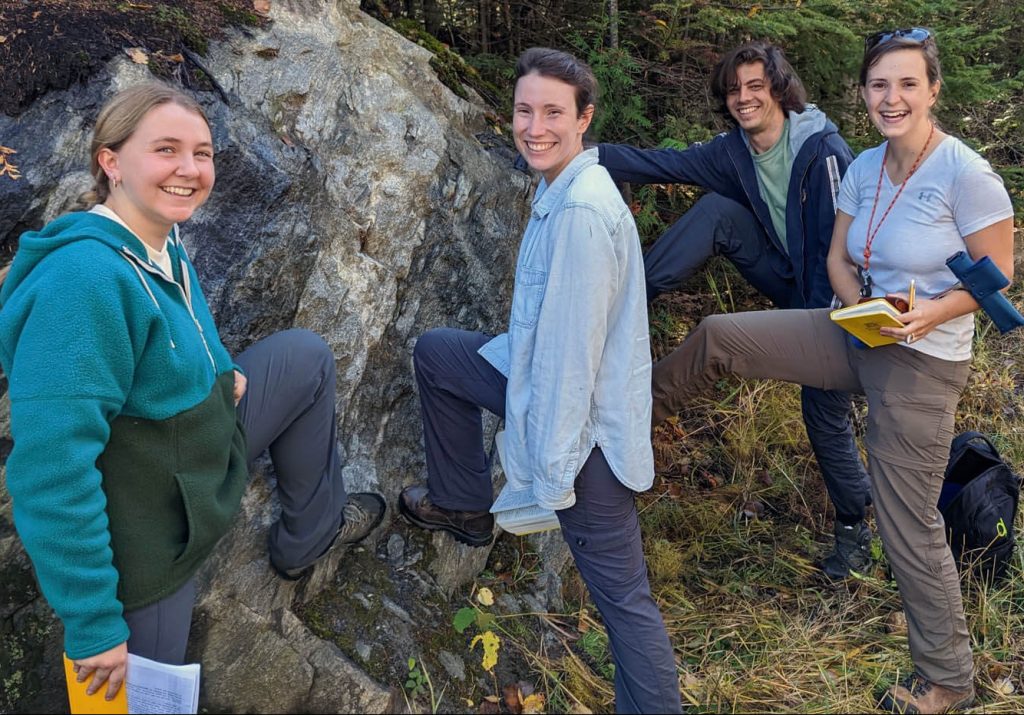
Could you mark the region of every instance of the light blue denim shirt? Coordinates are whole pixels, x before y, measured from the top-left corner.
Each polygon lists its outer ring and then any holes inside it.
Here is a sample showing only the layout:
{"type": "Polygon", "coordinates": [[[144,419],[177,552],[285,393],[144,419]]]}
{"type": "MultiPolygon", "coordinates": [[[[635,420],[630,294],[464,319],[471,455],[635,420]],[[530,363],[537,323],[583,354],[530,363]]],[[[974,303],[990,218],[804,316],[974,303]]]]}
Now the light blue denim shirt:
{"type": "Polygon", "coordinates": [[[635,491],[647,490],[653,482],[653,456],[651,444],[651,364],[642,255],[634,221],[606,170],[598,164],[598,150],[593,148],[576,156],[549,187],[542,179],[537,190],[518,258],[509,331],[480,348],[480,354],[508,376],[505,426],[507,479],[518,489],[531,484],[540,506],[559,511],[575,504],[574,481],[593,448],[599,446],[618,481],[635,491]]]}

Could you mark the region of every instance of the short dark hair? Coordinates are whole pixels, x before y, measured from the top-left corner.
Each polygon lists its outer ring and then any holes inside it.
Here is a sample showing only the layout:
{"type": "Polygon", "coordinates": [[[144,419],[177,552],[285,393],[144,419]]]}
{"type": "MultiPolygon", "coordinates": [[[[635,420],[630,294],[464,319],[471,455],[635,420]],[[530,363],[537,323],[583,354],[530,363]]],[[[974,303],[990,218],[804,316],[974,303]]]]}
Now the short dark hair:
{"type": "Polygon", "coordinates": [[[526,49],[518,58],[515,71],[515,83],[528,74],[536,73],[541,76],[554,78],[572,86],[575,91],[577,114],[582,114],[588,105],[596,105],[598,86],[591,68],[584,62],[566,52],[540,47],[526,49]]]}
{"type": "Polygon", "coordinates": [[[732,121],[726,102],[729,91],[737,85],[737,68],[741,65],[760,62],[764,65],[765,74],[768,79],[773,97],[787,114],[791,112],[799,113],[803,112],[807,103],[806,91],[800,79],[786,58],[781,48],[764,41],[754,41],[735,48],[724,55],[713,69],[711,81],[711,92],[719,103],[718,111],[732,121]]]}
{"type": "Polygon", "coordinates": [[[919,50],[924,57],[929,84],[933,85],[937,82],[941,81],[942,77],[937,45],[933,34],[929,32],[928,37],[923,40],[916,40],[905,36],[895,35],[888,39],[866,47],[860,70],[859,81],[861,87],[866,86],[867,75],[870,69],[885,55],[891,52],[907,49],[919,50]]]}

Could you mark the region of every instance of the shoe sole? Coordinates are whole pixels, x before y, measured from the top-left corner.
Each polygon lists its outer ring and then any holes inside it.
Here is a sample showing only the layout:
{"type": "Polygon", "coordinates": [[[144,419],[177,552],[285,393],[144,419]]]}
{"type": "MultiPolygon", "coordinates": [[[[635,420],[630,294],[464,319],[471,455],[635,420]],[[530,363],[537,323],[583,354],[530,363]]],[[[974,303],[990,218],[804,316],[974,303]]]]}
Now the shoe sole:
{"type": "Polygon", "coordinates": [[[493,542],[493,533],[488,533],[486,537],[459,530],[453,527],[424,521],[409,510],[402,499],[399,499],[399,511],[405,519],[415,526],[431,531],[438,530],[447,532],[458,542],[474,548],[488,546],[493,542]]]}

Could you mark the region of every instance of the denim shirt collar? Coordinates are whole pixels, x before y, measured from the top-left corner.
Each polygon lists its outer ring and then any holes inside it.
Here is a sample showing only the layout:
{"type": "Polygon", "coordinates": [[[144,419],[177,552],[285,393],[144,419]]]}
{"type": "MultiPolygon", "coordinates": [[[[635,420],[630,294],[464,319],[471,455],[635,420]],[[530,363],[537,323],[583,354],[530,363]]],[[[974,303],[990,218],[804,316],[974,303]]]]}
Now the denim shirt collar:
{"type": "Polygon", "coordinates": [[[596,147],[583,151],[579,154],[563,169],[550,186],[542,178],[535,195],[532,205],[533,216],[537,218],[545,218],[550,211],[561,203],[562,197],[577,175],[586,168],[598,163],[599,157],[598,149],[596,147]]]}

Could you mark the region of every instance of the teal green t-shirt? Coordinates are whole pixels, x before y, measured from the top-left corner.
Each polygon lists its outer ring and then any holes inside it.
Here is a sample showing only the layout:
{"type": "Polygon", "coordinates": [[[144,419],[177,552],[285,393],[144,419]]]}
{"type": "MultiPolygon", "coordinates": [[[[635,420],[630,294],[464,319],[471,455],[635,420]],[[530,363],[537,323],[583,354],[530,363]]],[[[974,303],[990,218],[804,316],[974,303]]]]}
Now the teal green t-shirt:
{"type": "Polygon", "coordinates": [[[784,123],[783,131],[778,140],[771,148],[761,154],[751,153],[754,162],[761,196],[768,206],[772,222],[785,250],[789,252],[786,227],[786,210],[788,189],[793,160],[789,139],[790,131],[790,124],[787,118],[784,123]]]}

